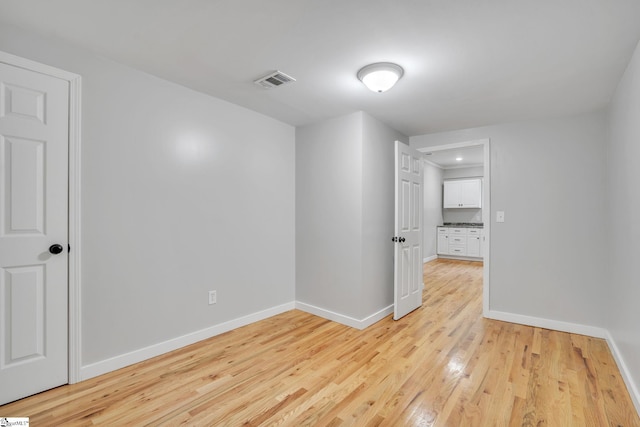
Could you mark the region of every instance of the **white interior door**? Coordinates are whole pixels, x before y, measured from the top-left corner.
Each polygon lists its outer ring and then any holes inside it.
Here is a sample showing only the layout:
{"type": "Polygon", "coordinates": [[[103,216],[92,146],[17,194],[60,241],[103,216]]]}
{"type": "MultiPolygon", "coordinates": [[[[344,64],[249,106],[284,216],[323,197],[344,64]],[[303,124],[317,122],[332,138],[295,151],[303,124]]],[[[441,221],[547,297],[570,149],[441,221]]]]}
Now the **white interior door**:
{"type": "Polygon", "coordinates": [[[0,63],[0,382],[0,405],[68,382],[68,143],[69,121],[69,82],[58,78],[2,63],[0,63]]]}
{"type": "Polygon", "coordinates": [[[396,140],[395,145],[395,234],[393,239],[395,247],[394,308],[394,319],[397,320],[421,306],[422,302],[423,278],[423,259],[422,255],[423,229],[423,178],[422,157],[421,153],[396,140]]]}

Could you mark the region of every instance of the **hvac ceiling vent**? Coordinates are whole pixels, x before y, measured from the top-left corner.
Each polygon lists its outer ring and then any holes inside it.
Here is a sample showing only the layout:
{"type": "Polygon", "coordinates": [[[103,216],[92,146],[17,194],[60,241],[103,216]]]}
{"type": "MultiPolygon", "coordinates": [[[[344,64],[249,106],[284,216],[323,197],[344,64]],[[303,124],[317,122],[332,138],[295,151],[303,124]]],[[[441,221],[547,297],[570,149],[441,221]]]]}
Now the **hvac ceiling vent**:
{"type": "Polygon", "coordinates": [[[297,81],[292,77],[287,75],[277,70],[276,72],[269,74],[254,81],[254,83],[258,84],[264,88],[269,89],[297,81]]]}

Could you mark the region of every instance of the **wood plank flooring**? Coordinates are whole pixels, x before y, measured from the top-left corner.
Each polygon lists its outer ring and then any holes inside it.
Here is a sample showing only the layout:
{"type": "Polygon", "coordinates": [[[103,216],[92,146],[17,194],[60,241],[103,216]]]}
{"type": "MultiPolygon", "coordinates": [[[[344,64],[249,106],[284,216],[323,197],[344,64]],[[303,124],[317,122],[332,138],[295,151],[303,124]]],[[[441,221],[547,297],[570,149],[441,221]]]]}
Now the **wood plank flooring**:
{"type": "Polygon", "coordinates": [[[30,416],[31,426],[171,426],[180,425],[203,426],[433,426],[640,426],[640,421],[605,341],[599,339],[490,320],[481,318],[482,265],[476,262],[438,260],[425,264],[424,306],[397,322],[389,316],[363,332],[298,311],[291,311],[129,367],[78,384],[61,387],[0,407],[0,416],[30,416]]]}

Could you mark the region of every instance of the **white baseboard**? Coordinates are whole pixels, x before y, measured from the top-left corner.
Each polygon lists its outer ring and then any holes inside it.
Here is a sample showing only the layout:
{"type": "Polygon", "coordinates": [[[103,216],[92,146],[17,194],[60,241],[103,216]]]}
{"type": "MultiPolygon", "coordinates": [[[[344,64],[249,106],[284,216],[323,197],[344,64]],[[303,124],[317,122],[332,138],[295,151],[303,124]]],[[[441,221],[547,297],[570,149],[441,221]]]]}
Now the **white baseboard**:
{"type": "Polygon", "coordinates": [[[633,382],[631,374],[613,337],[607,329],[605,338],[613,355],[623,379],[626,385],[635,407],[638,414],[640,414],[640,390],[637,385],[633,382]]]}
{"type": "Polygon", "coordinates": [[[476,257],[466,256],[446,255],[442,254],[437,256],[438,258],[447,259],[457,260],[466,261],[477,261],[482,262],[484,261],[484,257],[476,257]]]}
{"type": "Polygon", "coordinates": [[[294,309],[296,304],[291,302],[254,313],[175,338],[137,350],[88,365],[81,367],[80,372],[80,381],[95,377],[151,358],[183,347],[194,343],[229,331],[294,309]]]}
{"type": "Polygon", "coordinates": [[[377,312],[363,319],[358,319],[308,304],[302,302],[296,301],[295,305],[296,309],[333,321],[361,330],[377,322],[393,312],[393,304],[380,310],[377,312]]]}
{"type": "Polygon", "coordinates": [[[484,316],[491,319],[498,320],[530,326],[589,336],[599,338],[606,338],[607,334],[607,330],[602,328],[548,319],[529,316],[492,310],[489,310],[484,316]]]}
{"type": "Polygon", "coordinates": [[[423,259],[423,263],[426,263],[437,259],[438,257],[438,255],[434,255],[424,258],[423,259]]]}

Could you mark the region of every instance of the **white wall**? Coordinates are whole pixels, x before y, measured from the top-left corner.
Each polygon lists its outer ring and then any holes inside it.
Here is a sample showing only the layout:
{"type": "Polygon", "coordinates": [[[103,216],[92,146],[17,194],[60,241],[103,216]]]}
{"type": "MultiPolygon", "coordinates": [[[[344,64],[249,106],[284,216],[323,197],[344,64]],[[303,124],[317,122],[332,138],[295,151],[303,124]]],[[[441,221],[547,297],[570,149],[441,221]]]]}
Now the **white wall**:
{"type": "Polygon", "coordinates": [[[633,394],[637,410],[640,411],[640,310],[638,306],[640,301],[640,290],[637,265],[640,258],[640,192],[638,188],[640,181],[640,168],[638,164],[640,157],[640,45],[639,43],[611,102],[608,120],[608,136],[607,155],[608,177],[607,220],[605,224],[609,240],[607,245],[609,270],[605,288],[606,298],[604,321],[618,349],[633,385],[633,394]]]}
{"type": "Polygon", "coordinates": [[[394,178],[395,164],[394,142],[398,140],[408,143],[408,138],[367,114],[363,112],[363,154],[362,158],[363,178],[362,263],[362,281],[360,319],[368,316],[388,306],[393,303],[394,259],[394,245],[391,240],[394,234],[394,207],[395,193],[394,178]]]}
{"type": "Polygon", "coordinates": [[[411,146],[417,148],[489,138],[491,147],[491,219],[495,220],[495,210],[505,211],[505,223],[492,223],[491,232],[490,298],[489,303],[490,310],[587,325],[602,325],[602,313],[600,306],[604,294],[606,241],[603,225],[607,220],[603,200],[605,196],[605,174],[604,161],[605,113],[594,113],[566,118],[491,126],[412,137],[411,146]]]}
{"type": "Polygon", "coordinates": [[[296,301],[355,318],[359,316],[359,301],[362,277],[362,147],[362,113],[356,113],[317,124],[296,128],[296,301]]]}
{"type": "Polygon", "coordinates": [[[482,223],[482,209],[478,209],[468,208],[457,209],[453,208],[454,209],[443,209],[443,221],[447,223],[482,223]]]}
{"type": "Polygon", "coordinates": [[[294,300],[295,253],[294,248],[294,128],[256,113],[98,57],[87,52],[4,25],[0,28],[0,50],[82,75],[82,95],[82,365],[86,365],[159,343],[294,300]],[[217,289],[218,305],[207,306],[207,290],[217,289]]]}
{"type": "Polygon", "coordinates": [[[323,310],[314,313],[344,322],[346,318],[362,320],[389,306],[393,301],[393,245],[394,155],[394,140],[406,138],[365,113],[359,112],[320,123],[296,128],[296,300],[300,303],[323,310]]]}
{"type": "Polygon", "coordinates": [[[424,196],[423,207],[424,229],[423,258],[426,259],[432,258],[437,256],[437,232],[436,227],[443,224],[443,178],[444,170],[424,161],[424,196]]]}
{"type": "Polygon", "coordinates": [[[484,177],[484,166],[472,166],[470,167],[461,167],[446,169],[443,172],[443,179],[454,179],[476,177],[484,177]]]}

